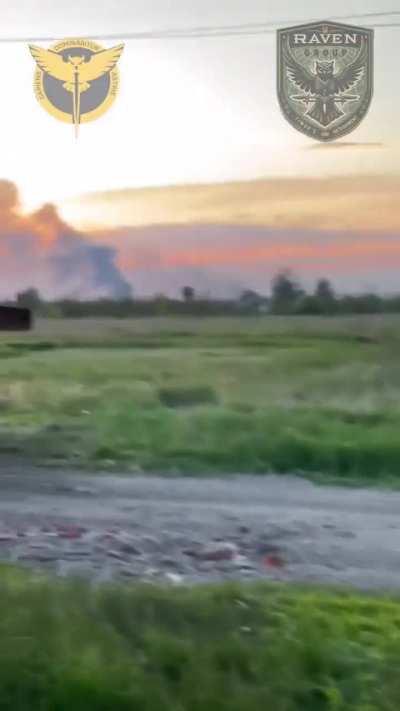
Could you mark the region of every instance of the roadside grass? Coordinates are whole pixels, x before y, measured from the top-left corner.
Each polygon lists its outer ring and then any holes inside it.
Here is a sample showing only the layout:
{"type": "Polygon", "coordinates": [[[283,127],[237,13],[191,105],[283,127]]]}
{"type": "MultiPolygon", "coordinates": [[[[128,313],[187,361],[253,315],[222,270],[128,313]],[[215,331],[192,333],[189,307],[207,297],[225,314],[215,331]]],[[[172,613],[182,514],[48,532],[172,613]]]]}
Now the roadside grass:
{"type": "Polygon", "coordinates": [[[262,709],[285,711],[397,711],[400,706],[398,663],[400,652],[400,601],[395,599],[328,590],[316,590],[272,584],[207,586],[194,588],[161,588],[151,585],[90,587],[83,582],[48,580],[39,575],[5,568],[0,571],[0,708],[22,711],[131,711],[187,710],[194,711],[258,711],[262,709]]]}
{"type": "Polygon", "coordinates": [[[32,335],[0,338],[0,453],[19,454],[37,461],[53,461],[90,468],[113,467],[136,471],[150,471],[194,474],[292,472],[329,480],[377,482],[400,480],[400,318],[350,319],[277,319],[265,317],[253,319],[144,319],[133,322],[100,321],[42,322],[32,335]]]}

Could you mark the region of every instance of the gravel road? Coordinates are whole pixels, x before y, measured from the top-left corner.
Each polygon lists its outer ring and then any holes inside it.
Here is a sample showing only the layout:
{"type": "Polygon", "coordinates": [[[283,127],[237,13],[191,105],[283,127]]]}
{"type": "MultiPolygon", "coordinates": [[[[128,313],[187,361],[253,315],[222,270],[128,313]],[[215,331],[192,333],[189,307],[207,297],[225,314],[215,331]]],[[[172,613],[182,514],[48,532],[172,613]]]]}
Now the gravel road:
{"type": "Polygon", "coordinates": [[[174,585],[232,579],[267,579],[349,585],[364,589],[400,589],[400,493],[375,490],[319,487],[301,479],[283,476],[239,476],[227,479],[132,477],[99,474],[93,476],[58,470],[36,470],[21,464],[8,464],[0,462],[0,559],[62,575],[84,576],[99,581],[114,579],[142,579],[174,585]]]}

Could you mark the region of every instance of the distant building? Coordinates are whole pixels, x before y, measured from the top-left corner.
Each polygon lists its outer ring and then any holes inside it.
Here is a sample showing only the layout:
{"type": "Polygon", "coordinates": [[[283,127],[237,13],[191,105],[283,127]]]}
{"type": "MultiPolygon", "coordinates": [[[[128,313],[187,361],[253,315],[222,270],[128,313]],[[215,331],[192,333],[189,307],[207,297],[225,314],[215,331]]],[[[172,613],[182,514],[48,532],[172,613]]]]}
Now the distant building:
{"type": "Polygon", "coordinates": [[[21,331],[30,330],[32,326],[32,314],[30,310],[26,308],[20,308],[9,306],[0,306],[0,331],[21,331]]]}

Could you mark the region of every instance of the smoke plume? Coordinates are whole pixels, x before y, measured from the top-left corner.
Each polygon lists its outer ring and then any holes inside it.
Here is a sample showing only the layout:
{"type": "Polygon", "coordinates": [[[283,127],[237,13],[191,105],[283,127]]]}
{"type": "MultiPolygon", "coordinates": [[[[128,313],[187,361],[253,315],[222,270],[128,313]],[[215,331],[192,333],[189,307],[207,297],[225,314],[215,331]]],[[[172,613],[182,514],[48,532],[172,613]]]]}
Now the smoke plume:
{"type": "Polygon", "coordinates": [[[95,243],[63,221],[52,204],[47,204],[37,211],[29,215],[22,215],[20,208],[18,190],[14,184],[5,180],[0,180],[0,298],[7,298],[28,287],[35,286],[46,299],[69,298],[122,298],[131,295],[131,287],[122,274],[116,263],[116,251],[112,247],[95,243]]]}

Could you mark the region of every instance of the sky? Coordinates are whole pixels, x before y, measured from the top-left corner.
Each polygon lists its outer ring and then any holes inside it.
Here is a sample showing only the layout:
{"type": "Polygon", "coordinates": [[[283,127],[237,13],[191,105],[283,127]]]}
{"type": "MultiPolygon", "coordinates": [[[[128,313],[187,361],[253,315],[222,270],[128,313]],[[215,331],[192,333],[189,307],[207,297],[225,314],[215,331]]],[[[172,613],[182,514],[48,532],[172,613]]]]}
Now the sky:
{"type": "MultiPolygon", "coordinates": [[[[281,259],[299,268],[305,279],[312,280],[315,270],[294,251],[279,252],[283,238],[290,246],[302,235],[317,255],[331,232],[356,247],[365,232],[374,232],[376,255],[369,245],[366,260],[355,259],[352,275],[346,254],[320,263],[341,288],[396,288],[397,255],[383,264],[378,253],[383,240],[397,247],[400,219],[396,206],[400,157],[400,99],[394,76],[400,61],[400,28],[376,28],[374,97],[369,112],[357,130],[336,144],[321,145],[294,130],[282,116],[276,96],[276,35],[127,41],[119,65],[121,90],[109,112],[96,121],[84,124],[76,141],[72,126],[55,120],[37,103],[33,90],[34,62],[25,43],[0,43],[0,65],[2,69],[2,110],[0,128],[1,179],[15,184],[19,202],[8,208],[29,220],[45,205],[54,204],[63,235],[79,233],[82,239],[115,249],[107,259],[121,269],[121,279],[128,279],[136,292],[149,294],[162,290],[175,294],[182,280],[192,278],[197,287],[211,293],[232,292],[246,286],[262,288],[281,259]],[[265,242],[264,258],[255,250],[253,262],[232,265],[232,250],[249,249],[261,240],[265,242]],[[161,255],[168,249],[186,256],[169,265],[161,255]],[[140,258],[147,239],[151,241],[152,266],[140,258]],[[193,256],[207,249],[208,261],[193,256]],[[348,198],[351,184],[353,197],[350,205],[348,198]],[[312,211],[319,213],[314,225],[312,211]],[[260,275],[260,258],[265,270],[260,275]]],[[[310,0],[302,5],[294,0],[162,0],[82,0],[78,4],[65,0],[1,0],[2,18],[0,37],[67,37],[269,21],[287,25],[332,17],[333,8],[337,16],[397,9],[393,0],[310,0]]],[[[8,259],[10,235],[0,221],[0,281],[0,297],[13,288],[8,259]]],[[[22,267],[15,285],[38,279],[52,294],[49,280],[22,267]]],[[[42,240],[38,259],[46,253],[42,240]]],[[[103,40],[107,48],[118,42],[103,40]]],[[[355,19],[356,25],[374,22],[355,19]]]]}

